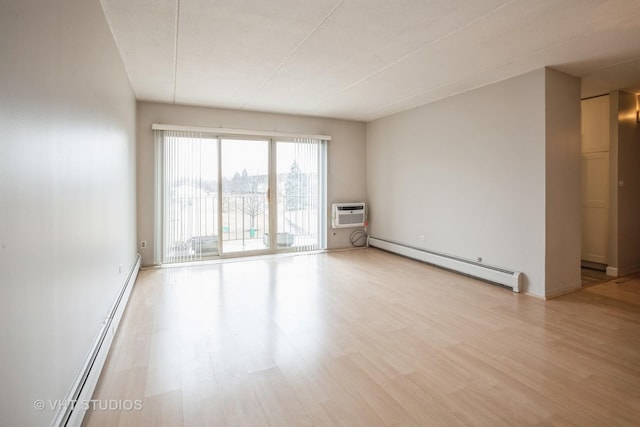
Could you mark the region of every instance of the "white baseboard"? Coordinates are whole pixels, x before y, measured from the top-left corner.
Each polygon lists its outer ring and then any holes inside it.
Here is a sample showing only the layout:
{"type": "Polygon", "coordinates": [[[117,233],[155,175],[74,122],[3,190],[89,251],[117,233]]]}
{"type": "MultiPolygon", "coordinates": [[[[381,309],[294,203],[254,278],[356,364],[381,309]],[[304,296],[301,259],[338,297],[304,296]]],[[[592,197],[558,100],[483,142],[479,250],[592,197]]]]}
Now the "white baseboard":
{"type": "Polygon", "coordinates": [[[606,274],[607,276],[618,277],[618,268],[608,266],[607,268],[606,266],[606,274]]]}
{"type": "Polygon", "coordinates": [[[574,292],[579,290],[583,287],[581,282],[577,282],[572,284],[566,285],[558,289],[556,289],[551,292],[547,293],[545,291],[545,299],[549,299],[553,298],[574,292]]]}
{"type": "Polygon", "coordinates": [[[525,294],[525,295],[533,297],[541,300],[545,300],[546,298],[543,296],[535,293],[527,292],[529,291],[523,293],[525,294]]]}
{"type": "Polygon", "coordinates": [[[66,403],[76,402],[75,407],[61,408],[52,425],[62,427],[80,427],[88,407],[82,403],[91,400],[114,337],[128,301],[132,289],[140,269],[141,257],[138,253],[117,298],[112,307],[82,369],[65,401],[66,403]]]}

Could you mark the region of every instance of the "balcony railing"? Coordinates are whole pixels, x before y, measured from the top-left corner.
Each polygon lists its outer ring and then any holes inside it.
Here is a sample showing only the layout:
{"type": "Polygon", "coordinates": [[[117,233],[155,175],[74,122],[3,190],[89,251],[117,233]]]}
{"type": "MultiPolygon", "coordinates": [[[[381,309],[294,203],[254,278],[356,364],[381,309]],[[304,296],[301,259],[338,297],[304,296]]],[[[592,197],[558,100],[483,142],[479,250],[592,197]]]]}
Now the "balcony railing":
{"type": "MultiPolygon", "coordinates": [[[[165,256],[167,263],[218,255],[218,197],[214,194],[203,196],[179,195],[171,197],[170,210],[167,214],[167,222],[165,256]]],[[[269,247],[269,208],[266,194],[253,194],[237,195],[223,195],[222,202],[222,242],[224,252],[233,252],[265,249],[269,247]]],[[[279,195],[277,199],[277,241],[278,247],[312,246],[318,239],[318,207],[305,205],[308,196],[279,195]]]]}

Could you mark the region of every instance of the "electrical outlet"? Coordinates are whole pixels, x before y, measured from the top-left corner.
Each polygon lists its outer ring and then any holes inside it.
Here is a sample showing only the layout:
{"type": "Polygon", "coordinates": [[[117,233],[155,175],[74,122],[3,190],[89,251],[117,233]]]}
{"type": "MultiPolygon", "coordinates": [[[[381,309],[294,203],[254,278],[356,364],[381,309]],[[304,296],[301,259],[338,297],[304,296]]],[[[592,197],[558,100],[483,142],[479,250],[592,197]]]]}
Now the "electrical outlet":
{"type": "Polygon", "coordinates": [[[118,267],[118,274],[121,274],[122,272],[122,267],[121,263],[118,267]]]}
{"type": "Polygon", "coordinates": [[[143,240],[142,242],[141,240],[141,245],[140,245],[143,249],[147,247],[147,242],[143,240]]]}
{"type": "Polygon", "coordinates": [[[418,236],[420,241],[424,241],[426,240],[426,236],[422,234],[421,234],[418,236]]]}

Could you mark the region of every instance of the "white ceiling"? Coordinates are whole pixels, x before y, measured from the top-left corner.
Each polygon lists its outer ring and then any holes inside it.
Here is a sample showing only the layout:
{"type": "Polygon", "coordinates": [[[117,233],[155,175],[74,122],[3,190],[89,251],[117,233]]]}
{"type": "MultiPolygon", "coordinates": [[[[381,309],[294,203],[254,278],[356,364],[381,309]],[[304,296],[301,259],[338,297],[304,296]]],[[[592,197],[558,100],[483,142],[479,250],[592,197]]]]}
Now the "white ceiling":
{"type": "Polygon", "coordinates": [[[101,0],[138,100],[344,118],[368,121],[546,66],[583,78],[583,97],[601,94],[617,88],[640,93],[640,1],[633,0],[225,0],[101,0]]]}

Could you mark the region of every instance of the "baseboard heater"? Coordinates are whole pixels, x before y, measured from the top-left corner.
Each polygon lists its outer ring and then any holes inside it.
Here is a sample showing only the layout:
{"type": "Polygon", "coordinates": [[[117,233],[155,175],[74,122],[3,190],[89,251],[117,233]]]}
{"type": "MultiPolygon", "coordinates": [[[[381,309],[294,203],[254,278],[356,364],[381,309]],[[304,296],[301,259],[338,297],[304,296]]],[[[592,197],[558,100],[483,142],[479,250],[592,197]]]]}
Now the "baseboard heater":
{"type": "Polygon", "coordinates": [[[90,402],[103,367],[113,339],[125,309],[131,291],[138,274],[141,263],[141,257],[138,253],[133,264],[111,309],[108,314],[80,373],[64,402],[77,404],[67,404],[57,415],[52,425],[60,427],[70,427],[80,426],[86,412],[86,407],[79,402],[90,402]]]}
{"type": "Polygon", "coordinates": [[[431,264],[457,272],[491,282],[503,285],[512,288],[514,292],[520,292],[522,288],[523,274],[520,272],[512,271],[460,258],[402,244],[369,236],[369,245],[381,249],[431,264]]]}

